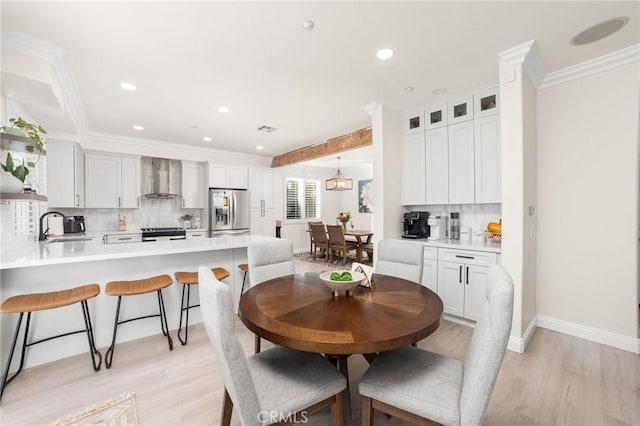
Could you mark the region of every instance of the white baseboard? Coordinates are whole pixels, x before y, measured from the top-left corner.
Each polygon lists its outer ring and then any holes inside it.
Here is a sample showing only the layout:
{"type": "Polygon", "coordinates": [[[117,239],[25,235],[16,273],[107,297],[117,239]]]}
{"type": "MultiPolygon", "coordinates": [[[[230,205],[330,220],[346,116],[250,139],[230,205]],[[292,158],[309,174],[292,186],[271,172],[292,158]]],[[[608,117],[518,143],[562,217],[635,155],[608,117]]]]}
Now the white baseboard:
{"type": "Polygon", "coordinates": [[[640,339],[622,335],[603,330],[545,316],[537,315],[537,326],[569,335],[624,350],[634,353],[640,354],[640,339]]]}
{"type": "Polygon", "coordinates": [[[534,316],[527,327],[522,337],[518,337],[510,336],[508,342],[507,349],[517,353],[524,353],[534,332],[536,328],[537,322],[537,317],[534,316]]]}
{"type": "Polygon", "coordinates": [[[294,248],[294,254],[298,254],[310,251],[306,247],[304,248],[294,248]]]}

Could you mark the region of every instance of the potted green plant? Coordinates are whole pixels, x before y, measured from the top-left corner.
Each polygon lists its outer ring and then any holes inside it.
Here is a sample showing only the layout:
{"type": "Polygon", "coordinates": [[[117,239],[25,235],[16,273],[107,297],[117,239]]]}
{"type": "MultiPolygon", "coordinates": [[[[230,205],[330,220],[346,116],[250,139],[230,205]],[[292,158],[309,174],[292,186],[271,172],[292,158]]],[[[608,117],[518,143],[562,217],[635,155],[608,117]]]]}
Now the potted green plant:
{"type": "Polygon", "coordinates": [[[9,125],[1,126],[0,132],[13,135],[29,137],[34,144],[25,146],[26,153],[36,153],[38,156],[35,162],[22,160],[22,164],[15,166],[14,159],[8,150],[5,162],[0,164],[4,172],[8,173],[20,181],[19,187],[12,179],[3,179],[2,192],[20,192],[24,186],[24,182],[29,172],[29,168],[34,168],[39,158],[39,156],[44,150],[45,145],[44,136],[47,133],[45,129],[38,125],[33,124],[26,121],[20,117],[9,119],[9,125]]]}

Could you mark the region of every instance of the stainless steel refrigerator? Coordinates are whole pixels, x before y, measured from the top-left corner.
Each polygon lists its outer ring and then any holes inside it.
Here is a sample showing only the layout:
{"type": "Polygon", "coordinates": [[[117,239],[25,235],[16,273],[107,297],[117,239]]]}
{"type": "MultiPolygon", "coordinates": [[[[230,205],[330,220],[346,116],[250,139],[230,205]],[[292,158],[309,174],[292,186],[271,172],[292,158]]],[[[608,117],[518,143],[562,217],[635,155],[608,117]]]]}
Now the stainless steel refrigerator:
{"type": "Polygon", "coordinates": [[[225,234],[242,234],[250,232],[250,223],[249,194],[247,190],[236,190],[213,188],[209,188],[209,232],[210,236],[225,234]]]}

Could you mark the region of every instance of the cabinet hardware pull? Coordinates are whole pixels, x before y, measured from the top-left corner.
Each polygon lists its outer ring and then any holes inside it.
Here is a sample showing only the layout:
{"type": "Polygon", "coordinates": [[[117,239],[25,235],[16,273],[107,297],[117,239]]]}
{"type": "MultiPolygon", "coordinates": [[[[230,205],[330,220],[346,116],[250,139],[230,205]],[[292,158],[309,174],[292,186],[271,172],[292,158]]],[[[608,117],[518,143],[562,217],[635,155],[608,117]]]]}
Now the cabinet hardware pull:
{"type": "Polygon", "coordinates": [[[458,258],[471,259],[475,259],[475,257],[473,256],[457,255],[456,253],[455,257],[458,258]]]}
{"type": "Polygon", "coordinates": [[[121,197],[118,197],[118,207],[121,207],[121,197]]]}
{"type": "Polygon", "coordinates": [[[133,238],[131,237],[122,237],[118,238],[119,241],[130,240],[133,238]]]}
{"type": "Polygon", "coordinates": [[[462,268],[463,268],[461,264],[459,267],[459,283],[462,283],[462,268]]]}
{"type": "Polygon", "coordinates": [[[184,209],[185,205],[185,200],[183,196],[182,201],[182,206],[184,209]]]}
{"type": "Polygon", "coordinates": [[[79,194],[76,194],[76,207],[79,207],[79,194]]]}
{"type": "Polygon", "coordinates": [[[469,282],[469,266],[467,266],[466,269],[466,283],[468,286],[469,282]]]}

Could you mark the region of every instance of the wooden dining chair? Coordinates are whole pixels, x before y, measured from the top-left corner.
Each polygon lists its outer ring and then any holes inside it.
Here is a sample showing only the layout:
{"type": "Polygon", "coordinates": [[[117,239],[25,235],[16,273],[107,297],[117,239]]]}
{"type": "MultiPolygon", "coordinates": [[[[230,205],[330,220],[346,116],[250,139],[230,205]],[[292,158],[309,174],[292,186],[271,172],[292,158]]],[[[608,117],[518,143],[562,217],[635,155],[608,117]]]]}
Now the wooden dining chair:
{"type": "Polygon", "coordinates": [[[315,244],[315,237],[312,231],[312,225],[322,224],[324,222],[320,221],[310,221],[306,223],[308,223],[308,227],[310,240],[310,254],[313,254],[315,260],[315,250],[314,252],[315,244]]]}
{"type": "Polygon", "coordinates": [[[366,242],[362,243],[361,250],[367,253],[367,262],[373,265],[374,259],[374,245],[371,240],[372,240],[373,234],[369,234],[367,238],[366,242]]]}
{"type": "Polygon", "coordinates": [[[383,240],[378,243],[378,253],[375,267],[377,273],[398,277],[421,284],[424,259],[424,244],[417,242],[394,240],[383,240]]]}
{"type": "Polygon", "coordinates": [[[315,243],[313,254],[314,259],[316,259],[318,249],[323,250],[328,257],[329,251],[329,242],[327,236],[327,230],[324,224],[320,223],[320,224],[311,223],[310,225],[311,233],[314,237],[315,243]]]}
{"type": "MultiPolygon", "coordinates": [[[[249,275],[250,288],[271,279],[295,273],[294,259],[293,254],[293,245],[290,241],[284,240],[270,241],[251,244],[247,247],[249,275]]],[[[260,338],[257,334],[255,337],[255,353],[260,353],[260,338]]]]}
{"type": "Polygon", "coordinates": [[[483,310],[474,330],[464,362],[411,346],[379,354],[359,382],[359,391],[362,397],[361,408],[361,425],[373,426],[373,410],[376,409],[414,424],[474,425],[480,425],[492,393],[508,341],[512,323],[514,288],[512,277],[499,265],[493,265],[489,272],[483,310]]]}
{"type": "Polygon", "coordinates": [[[306,416],[330,406],[333,425],[344,425],[344,392],[347,382],[345,377],[325,358],[320,354],[298,351],[280,345],[246,358],[236,331],[232,292],[229,286],[217,280],[209,268],[199,267],[199,286],[198,284],[203,321],[224,385],[224,397],[220,425],[229,426],[234,407],[242,425],[259,425],[283,422],[290,424],[306,421],[306,416]]]}
{"type": "Polygon", "coordinates": [[[350,241],[346,241],[344,233],[344,229],[342,225],[326,225],[328,237],[329,253],[329,261],[333,261],[333,253],[335,252],[343,257],[343,265],[346,265],[347,254],[349,250],[357,250],[357,243],[350,241]]]}

